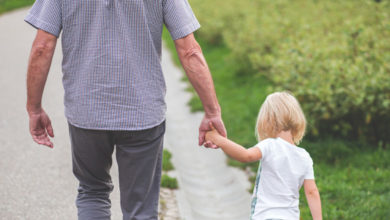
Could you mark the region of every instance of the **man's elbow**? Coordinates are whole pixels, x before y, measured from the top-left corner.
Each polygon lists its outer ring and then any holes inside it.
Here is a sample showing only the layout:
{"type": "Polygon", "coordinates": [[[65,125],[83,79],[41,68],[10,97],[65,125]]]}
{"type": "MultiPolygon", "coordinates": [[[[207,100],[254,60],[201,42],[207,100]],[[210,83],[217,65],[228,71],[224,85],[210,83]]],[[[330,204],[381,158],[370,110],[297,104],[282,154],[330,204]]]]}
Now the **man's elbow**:
{"type": "Polygon", "coordinates": [[[202,55],[202,51],[200,46],[196,41],[192,43],[190,47],[183,49],[181,56],[184,58],[190,58],[190,57],[202,55]]]}
{"type": "Polygon", "coordinates": [[[53,54],[54,51],[56,46],[56,42],[52,40],[48,41],[38,41],[34,42],[33,46],[32,47],[32,51],[31,51],[33,56],[40,57],[49,55],[53,54]]]}

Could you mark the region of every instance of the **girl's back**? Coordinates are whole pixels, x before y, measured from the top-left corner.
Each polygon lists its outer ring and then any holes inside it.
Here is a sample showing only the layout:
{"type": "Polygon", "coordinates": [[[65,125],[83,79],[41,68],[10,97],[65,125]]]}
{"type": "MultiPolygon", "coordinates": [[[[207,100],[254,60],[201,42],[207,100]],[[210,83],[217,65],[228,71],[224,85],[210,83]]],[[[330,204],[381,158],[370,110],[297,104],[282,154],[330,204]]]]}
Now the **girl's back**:
{"type": "Polygon", "coordinates": [[[299,191],[305,179],[314,179],[313,167],[313,163],[311,158],[307,151],[292,144],[280,138],[269,138],[256,145],[260,150],[262,154],[261,164],[257,174],[258,175],[254,191],[252,205],[252,219],[265,219],[269,218],[292,219],[299,219],[299,191]]]}
{"type": "Polygon", "coordinates": [[[276,92],[269,95],[261,106],[256,124],[256,134],[260,143],[248,149],[222,136],[210,125],[212,130],[206,133],[206,140],[215,144],[231,157],[241,162],[252,162],[260,160],[261,164],[258,171],[253,196],[251,218],[253,220],[267,220],[271,219],[298,220],[300,215],[299,208],[299,191],[303,184],[310,211],[314,220],[322,220],[322,212],[320,195],[314,179],[313,162],[307,151],[294,145],[300,142],[304,135],[306,127],[306,120],[302,110],[297,100],[289,92],[276,92]]]}

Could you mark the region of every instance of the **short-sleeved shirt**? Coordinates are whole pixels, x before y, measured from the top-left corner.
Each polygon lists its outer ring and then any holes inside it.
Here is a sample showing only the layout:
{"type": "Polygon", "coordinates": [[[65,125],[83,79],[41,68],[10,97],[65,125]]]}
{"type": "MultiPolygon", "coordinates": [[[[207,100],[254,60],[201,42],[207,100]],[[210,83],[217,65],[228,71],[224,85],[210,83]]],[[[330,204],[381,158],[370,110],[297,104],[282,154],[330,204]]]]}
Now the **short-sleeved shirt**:
{"type": "Polygon", "coordinates": [[[165,98],[166,88],[161,66],[161,38],[164,23],[167,27],[173,40],[179,39],[197,30],[200,26],[187,0],[37,0],[24,20],[37,28],[52,34],[58,37],[62,31],[62,42],[63,58],[62,67],[63,77],[65,113],[69,123],[82,128],[108,130],[141,130],[153,127],[164,121],[166,109],[165,98]]]}
{"type": "Polygon", "coordinates": [[[255,220],[272,219],[280,219],[299,220],[300,213],[299,210],[299,191],[302,186],[305,179],[314,179],[313,162],[308,152],[304,149],[296,146],[280,138],[269,138],[258,143],[255,147],[259,148],[262,154],[261,165],[259,169],[253,196],[252,206],[253,210],[251,219],[255,220]]]}

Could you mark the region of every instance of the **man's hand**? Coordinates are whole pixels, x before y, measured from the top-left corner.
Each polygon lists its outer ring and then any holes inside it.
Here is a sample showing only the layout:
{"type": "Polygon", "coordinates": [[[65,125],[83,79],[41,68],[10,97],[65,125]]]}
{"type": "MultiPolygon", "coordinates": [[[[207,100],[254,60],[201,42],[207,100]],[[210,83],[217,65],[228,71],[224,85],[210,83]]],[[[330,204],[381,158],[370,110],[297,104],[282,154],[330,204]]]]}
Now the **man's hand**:
{"type": "Polygon", "coordinates": [[[219,142],[221,137],[222,138],[223,138],[214,127],[210,122],[210,128],[211,126],[212,130],[208,131],[205,136],[206,142],[208,141],[212,141],[211,142],[219,147],[220,147],[220,142],[219,142]]]}
{"type": "Polygon", "coordinates": [[[226,137],[226,131],[222,121],[220,112],[221,112],[219,104],[216,95],[212,78],[206,61],[203,55],[202,51],[193,34],[190,34],[182,38],[175,40],[176,49],[180,60],[190,82],[199,96],[205,112],[205,115],[199,127],[199,145],[205,145],[205,147],[218,148],[217,146],[208,141],[205,141],[205,135],[207,131],[211,130],[209,123],[211,123],[221,135],[226,137]]]}
{"type": "Polygon", "coordinates": [[[30,133],[34,141],[39,144],[47,146],[51,148],[54,148],[53,144],[50,140],[49,136],[53,138],[54,134],[50,119],[43,109],[33,112],[29,112],[29,127],[30,133]]]}
{"type": "Polygon", "coordinates": [[[226,138],[227,134],[227,133],[223,122],[220,115],[216,116],[209,116],[205,115],[200,125],[199,130],[199,146],[203,145],[203,143],[205,147],[217,149],[218,147],[210,141],[206,141],[205,138],[206,132],[212,130],[211,124],[216,130],[217,130],[219,134],[226,138]]]}
{"type": "Polygon", "coordinates": [[[42,30],[38,30],[37,34],[32,46],[27,73],[27,103],[26,107],[29,115],[29,129],[33,139],[36,143],[48,146],[48,147],[53,148],[53,144],[47,136],[54,137],[52,126],[49,118],[41,106],[42,95],[50,67],[53,55],[56,47],[57,37],[42,30]]]}

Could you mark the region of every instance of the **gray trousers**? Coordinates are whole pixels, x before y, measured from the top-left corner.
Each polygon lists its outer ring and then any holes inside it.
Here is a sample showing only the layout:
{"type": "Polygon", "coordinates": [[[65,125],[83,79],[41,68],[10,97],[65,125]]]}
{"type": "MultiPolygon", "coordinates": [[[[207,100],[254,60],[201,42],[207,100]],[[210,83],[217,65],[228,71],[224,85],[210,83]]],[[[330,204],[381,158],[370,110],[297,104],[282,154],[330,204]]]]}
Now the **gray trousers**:
{"type": "Polygon", "coordinates": [[[82,129],[69,124],[69,131],[71,140],[72,152],[73,172],[75,176],[79,181],[78,195],[76,201],[76,205],[78,209],[78,220],[102,220],[110,219],[111,214],[110,210],[111,206],[111,202],[109,196],[113,189],[110,173],[109,173],[112,163],[112,154],[115,146],[119,172],[119,181],[121,205],[124,220],[149,220],[158,219],[158,205],[160,185],[163,142],[163,136],[165,132],[165,121],[162,124],[150,129],[138,131],[111,131],[82,129]]]}

